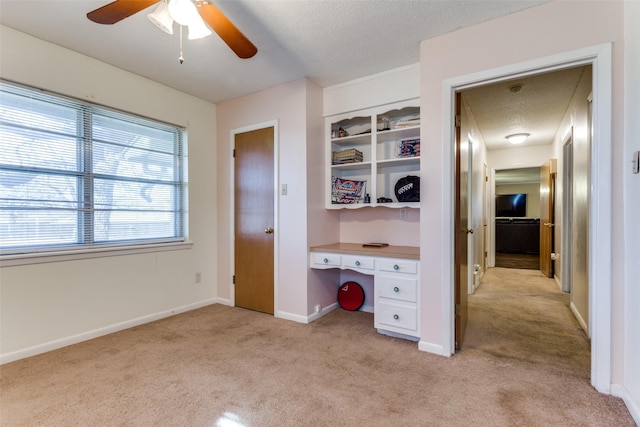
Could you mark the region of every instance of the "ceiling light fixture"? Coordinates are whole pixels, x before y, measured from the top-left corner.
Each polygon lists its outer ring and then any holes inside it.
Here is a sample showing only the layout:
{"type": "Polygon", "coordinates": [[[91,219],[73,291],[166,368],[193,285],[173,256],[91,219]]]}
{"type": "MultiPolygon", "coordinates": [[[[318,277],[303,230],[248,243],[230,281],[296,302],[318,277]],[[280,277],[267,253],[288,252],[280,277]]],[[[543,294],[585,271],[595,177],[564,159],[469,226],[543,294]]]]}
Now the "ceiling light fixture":
{"type": "Polygon", "coordinates": [[[515,133],[517,134],[513,134],[506,136],[506,139],[512,144],[520,144],[524,142],[530,134],[528,133],[515,133]]]}
{"type": "Polygon", "coordinates": [[[179,59],[181,64],[185,61],[182,55],[182,27],[187,26],[189,31],[188,38],[192,40],[203,38],[213,34],[207,26],[198,12],[196,4],[191,0],[163,0],[160,4],[152,13],[148,14],[148,19],[160,29],[168,34],[173,34],[173,25],[174,21],[180,25],[180,55],[179,59]]]}
{"type": "Polygon", "coordinates": [[[524,85],[522,84],[514,84],[508,88],[511,93],[517,93],[521,91],[523,89],[524,85]]]}

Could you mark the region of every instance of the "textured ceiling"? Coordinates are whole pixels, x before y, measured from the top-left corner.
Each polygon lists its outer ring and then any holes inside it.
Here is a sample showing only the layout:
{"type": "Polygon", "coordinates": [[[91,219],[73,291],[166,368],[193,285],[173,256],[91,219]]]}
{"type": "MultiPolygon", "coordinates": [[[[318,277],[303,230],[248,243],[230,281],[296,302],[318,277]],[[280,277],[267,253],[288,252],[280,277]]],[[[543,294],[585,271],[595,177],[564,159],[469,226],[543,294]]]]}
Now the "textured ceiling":
{"type": "Polygon", "coordinates": [[[466,90],[463,95],[477,123],[488,149],[493,150],[514,148],[504,137],[514,133],[530,133],[525,144],[530,146],[551,144],[583,73],[585,67],[576,67],[502,82],[466,90]],[[519,92],[511,92],[510,87],[523,86],[519,92]]]}
{"type": "Polygon", "coordinates": [[[419,62],[419,43],[423,40],[540,4],[547,0],[522,0],[516,1],[494,0],[285,0],[214,0],[215,5],[258,47],[258,55],[248,60],[239,60],[216,35],[204,39],[184,42],[184,64],[179,65],[179,36],[165,34],[151,24],[145,16],[154,10],[153,6],[114,25],[95,24],[86,18],[87,12],[107,4],[110,0],[0,0],[0,23],[4,25],[81,53],[193,95],[215,103],[305,77],[324,87],[383,71],[419,62]]]}
{"type": "MultiPolygon", "coordinates": [[[[164,34],[149,22],[146,15],[155,9],[155,5],[114,25],[98,25],[85,18],[88,12],[106,4],[110,0],[0,0],[0,24],[4,25],[97,59],[198,97],[215,103],[306,77],[323,87],[418,62],[420,41],[541,4],[548,0],[446,0],[214,0],[215,5],[258,47],[258,55],[248,60],[239,60],[215,34],[205,39],[184,42],[185,64],[179,64],[179,37],[164,34]]],[[[511,132],[524,131],[532,134],[526,144],[537,145],[550,144],[582,72],[580,67],[466,90],[464,96],[473,113],[489,150],[510,148],[504,137],[511,132]],[[524,88],[517,94],[509,92],[508,87],[518,82],[524,88]]]]}

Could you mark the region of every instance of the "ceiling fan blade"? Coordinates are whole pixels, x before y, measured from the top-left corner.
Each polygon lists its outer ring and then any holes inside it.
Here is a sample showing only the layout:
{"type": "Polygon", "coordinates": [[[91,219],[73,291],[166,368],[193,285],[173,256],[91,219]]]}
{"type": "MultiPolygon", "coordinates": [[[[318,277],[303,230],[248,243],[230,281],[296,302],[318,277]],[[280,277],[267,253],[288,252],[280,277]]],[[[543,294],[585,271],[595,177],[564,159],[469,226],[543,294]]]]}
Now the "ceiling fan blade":
{"type": "Polygon", "coordinates": [[[160,0],[117,0],[88,13],[87,16],[91,21],[102,24],[113,24],[118,22],[158,2],[160,0]]]}
{"type": "Polygon", "coordinates": [[[247,59],[252,57],[257,53],[257,49],[253,43],[246,38],[228,18],[213,4],[205,2],[197,9],[203,19],[236,54],[239,58],[247,59]]]}

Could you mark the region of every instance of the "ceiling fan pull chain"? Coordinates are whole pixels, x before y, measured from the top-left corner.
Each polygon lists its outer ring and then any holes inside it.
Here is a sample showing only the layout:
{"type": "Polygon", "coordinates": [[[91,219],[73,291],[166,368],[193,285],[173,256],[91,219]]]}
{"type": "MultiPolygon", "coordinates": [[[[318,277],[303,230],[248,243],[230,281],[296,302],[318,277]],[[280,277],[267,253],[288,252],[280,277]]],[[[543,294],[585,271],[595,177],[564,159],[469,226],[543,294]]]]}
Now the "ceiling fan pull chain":
{"type": "Polygon", "coordinates": [[[184,63],[183,50],[183,26],[181,25],[179,25],[180,29],[180,35],[179,33],[180,41],[180,53],[179,60],[180,64],[183,64],[184,63]]]}

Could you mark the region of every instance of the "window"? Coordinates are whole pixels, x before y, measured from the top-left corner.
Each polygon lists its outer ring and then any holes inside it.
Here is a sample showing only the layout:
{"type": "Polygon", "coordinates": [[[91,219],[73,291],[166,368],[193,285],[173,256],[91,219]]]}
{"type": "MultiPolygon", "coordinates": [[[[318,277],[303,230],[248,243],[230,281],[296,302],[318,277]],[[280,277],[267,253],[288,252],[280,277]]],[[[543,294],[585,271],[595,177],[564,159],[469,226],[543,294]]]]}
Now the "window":
{"type": "Polygon", "coordinates": [[[3,255],[116,245],[128,246],[132,245],[184,241],[185,234],[187,155],[185,130],[178,127],[33,89],[0,81],[0,250],[3,255]]]}

